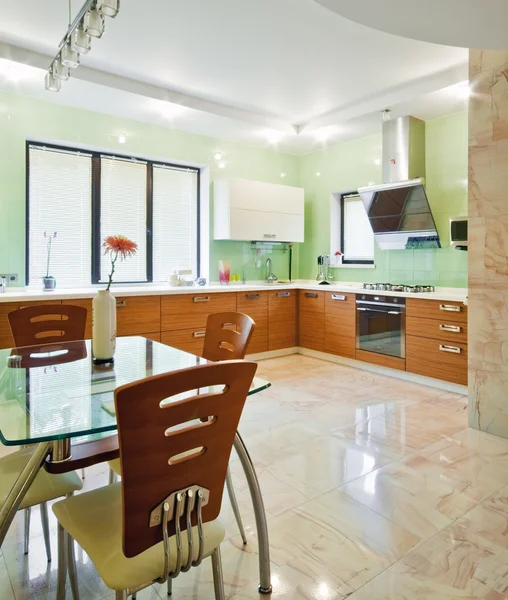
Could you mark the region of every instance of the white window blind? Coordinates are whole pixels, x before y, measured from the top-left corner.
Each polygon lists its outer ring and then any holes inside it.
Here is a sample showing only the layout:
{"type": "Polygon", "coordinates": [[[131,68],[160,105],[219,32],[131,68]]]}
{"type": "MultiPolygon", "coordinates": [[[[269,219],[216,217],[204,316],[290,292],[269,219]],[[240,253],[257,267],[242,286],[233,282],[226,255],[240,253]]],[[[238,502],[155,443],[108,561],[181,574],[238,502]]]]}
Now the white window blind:
{"type": "Polygon", "coordinates": [[[47,255],[47,240],[43,233],[52,234],[57,231],[56,239],[52,243],[49,275],[56,277],[58,287],[77,287],[91,284],[91,191],[92,163],[90,155],[38,147],[29,147],[29,281],[30,285],[40,286],[42,277],[46,275],[47,255]]]}
{"type": "Polygon", "coordinates": [[[197,277],[197,248],[198,226],[197,220],[198,198],[198,174],[194,171],[165,167],[154,165],[153,170],[153,281],[167,281],[170,274],[174,268],[189,268],[193,270],[193,274],[197,277]]]}
{"type": "Polygon", "coordinates": [[[344,221],[343,225],[344,235],[344,243],[343,254],[345,260],[354,261],[374,261],[374,236],[364,207],[360,197],[357,195],[343,198],[344,206],[344,221]]]}
{"type": "MultiPolygon", "coordinates": [[[[131,161],[101,156],[101,244],[105,237],[112,235],[124,235],[139,245],[136,255],[125,260],[118,260],[115,267],[114,283],[147,281],[146,264],[147,253],[146,234],[146,205],[147,167],[146,163],[131,161]]],[[[107,281],[111,266],[110,256],[102,253],[101,260],[101,281],[107,281]]]]}

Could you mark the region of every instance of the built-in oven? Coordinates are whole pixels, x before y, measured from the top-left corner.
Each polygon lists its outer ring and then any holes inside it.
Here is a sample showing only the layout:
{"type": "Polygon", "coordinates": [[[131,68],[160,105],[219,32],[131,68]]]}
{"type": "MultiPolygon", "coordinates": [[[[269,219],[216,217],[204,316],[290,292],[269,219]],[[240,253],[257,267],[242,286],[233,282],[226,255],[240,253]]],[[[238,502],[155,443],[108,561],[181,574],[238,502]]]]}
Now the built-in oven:
{"type": "Polygon", "coordinates": [[[361,350],[405,359],[405,298],[376,295],[358,295],[356,300],[357,322],[357,329],[356,348],[361,350]]]}

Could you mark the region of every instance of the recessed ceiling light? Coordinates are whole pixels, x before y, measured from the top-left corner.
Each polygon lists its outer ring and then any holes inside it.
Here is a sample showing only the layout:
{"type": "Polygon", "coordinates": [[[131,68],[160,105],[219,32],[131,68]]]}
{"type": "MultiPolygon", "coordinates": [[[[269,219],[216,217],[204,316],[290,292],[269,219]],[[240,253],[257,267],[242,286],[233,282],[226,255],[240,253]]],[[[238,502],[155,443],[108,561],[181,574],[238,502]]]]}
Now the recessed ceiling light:
{"type": "Polygon", "coordinates": [[[224,169],[226,166],[227,165],[223,162],[219,162],[218,164],[218,168],[220,169],[224,169]]]}
{"type": "Polygon", "coordinates": [[[469,85],[469,80],[468,82],[467,80],[453,86],[452,86],[457,96],[460,98],[466,99],[470,97],[471,91],[469,85]]]}
{"type": "Polygon", "coordinates": [[[214,159],[218,161],[222,159],[222,154],[218,152],[216,154],[215,152],[214,159]]]}
{"type": "Polygon", "coordinates": [[[126,143],[127,139],[125,135],[122,135],[118,136],[118,141],[121,145],[122,144],[126,143]]]}
{"type": "Polygon", "coordinates": [[[316,177],[320,177],[321,175],[321,173],[320,172],[316,172],[316,177]]]}

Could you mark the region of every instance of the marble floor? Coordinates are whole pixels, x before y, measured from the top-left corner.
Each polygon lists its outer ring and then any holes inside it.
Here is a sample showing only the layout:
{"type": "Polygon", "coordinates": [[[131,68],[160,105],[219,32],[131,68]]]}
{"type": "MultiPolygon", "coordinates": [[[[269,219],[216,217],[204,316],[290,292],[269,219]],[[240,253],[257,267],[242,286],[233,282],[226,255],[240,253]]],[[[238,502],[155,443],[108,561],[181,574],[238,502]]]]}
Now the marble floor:
{"type": "MultiPolygon", "coordinates": [[[[258,374],[271,380],[273,387],[249,399],[239,426],[257,468],[269,521],[274,600],[442,600],[500,600],[508,597],[508,440],[467,429],[466,397],[303,356],[291,356],[260,362],[258,374]]],[[[22,545],[22,518],[18,515],[3,546],[0,561],[0,600],[54,599],[57,561],[46,562],[38,510],[33,510],[30,554],[24,557],[22,545]]],[[[229,600],[251,600],[264,597],[257,594],[258,562],[254,520],[246,483],[236,457],[232,457],[232,474],[250,543],[243,547],[226,497],[221,514],[228,533],[222,547],[226,593],[229,600]]],[[[214,597],[209,560],[178,578],[172,587],[175,600],[210,600],[214,597]]],[[[86,555],[80,550],[77,557],[82,600],[113,599],[86,555]]],[[[86,470],[85,490],[108,483],[105,465],[86,470]]],[[[158,600],[167,596],[163,586],[154,586],[137,595],[139,600],[158,600]]],[[[53,520],[51,528],[53,551],[56,555],[56,527],[53,520]]]]}

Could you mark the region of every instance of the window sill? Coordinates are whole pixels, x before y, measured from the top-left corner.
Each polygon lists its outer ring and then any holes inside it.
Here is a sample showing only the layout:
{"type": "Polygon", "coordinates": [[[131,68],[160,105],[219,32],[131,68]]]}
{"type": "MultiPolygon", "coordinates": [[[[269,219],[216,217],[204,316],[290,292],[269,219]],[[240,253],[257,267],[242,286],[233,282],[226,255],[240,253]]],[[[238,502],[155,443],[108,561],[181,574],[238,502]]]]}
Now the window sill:
{"type": "Polygon", "coordinates": [[[330,265],[330,268],[343,269],[375,269],[377,265],[373,264],[341,264],[339,265],[330,265]]]}

